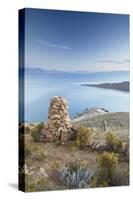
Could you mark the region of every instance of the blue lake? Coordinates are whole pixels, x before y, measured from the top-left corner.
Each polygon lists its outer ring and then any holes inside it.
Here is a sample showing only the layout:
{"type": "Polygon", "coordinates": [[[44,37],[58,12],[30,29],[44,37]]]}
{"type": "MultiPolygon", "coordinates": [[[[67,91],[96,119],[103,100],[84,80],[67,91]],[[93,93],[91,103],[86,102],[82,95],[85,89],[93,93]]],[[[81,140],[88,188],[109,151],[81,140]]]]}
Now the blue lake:
{"type": "MultiPolygon", "coordinates": [[[[47,121],[49,102],[50,98],[54,96],[62,96],[66,98],[69,102],[69,112],[71,117],[75,117],[76,113],[85,110],[85,108],[100,107],[107,109],[111,112],[115,112],[119,111],[121,112],[125,111],[129,111],[129,92],[124,92],[116,90],[106,89],[91,87],[80,86],[81,83],[93,83],[114,82],[129,81],[129,72],[103,72],[99,73],[77,72],[58,72],[54,71],[34,72],[29,71],[25,73],[25,121],[34,122],[47,121]]],[[[20,81],[24,78],[20,76],[20,81]]],[[[21,100],[20,98],[20,103],[22,103],[21,100]]]]}

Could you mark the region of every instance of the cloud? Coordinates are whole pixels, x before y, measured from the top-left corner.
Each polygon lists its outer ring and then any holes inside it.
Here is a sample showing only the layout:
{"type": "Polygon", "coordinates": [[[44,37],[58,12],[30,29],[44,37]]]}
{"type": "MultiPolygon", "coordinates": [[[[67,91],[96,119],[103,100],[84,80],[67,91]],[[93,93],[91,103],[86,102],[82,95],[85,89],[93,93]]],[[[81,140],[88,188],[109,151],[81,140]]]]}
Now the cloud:
{"type": "Polygon", "coordinates": [[[72,49],[64,45],[53,43],[43,40],[38,40],[40,39],[37,40],[35,41],[42,45],[44,45],[50,47],[61,49],[67,50],[71,50],[72,49]]]}
{"type": "Polygon", "coordinates": [[[125,64],[130,62],[130,60],[129,59],[126,59],[122,60],[97,60],[97,62],[102,63],[106,63],[119,64],[125,64]]]}

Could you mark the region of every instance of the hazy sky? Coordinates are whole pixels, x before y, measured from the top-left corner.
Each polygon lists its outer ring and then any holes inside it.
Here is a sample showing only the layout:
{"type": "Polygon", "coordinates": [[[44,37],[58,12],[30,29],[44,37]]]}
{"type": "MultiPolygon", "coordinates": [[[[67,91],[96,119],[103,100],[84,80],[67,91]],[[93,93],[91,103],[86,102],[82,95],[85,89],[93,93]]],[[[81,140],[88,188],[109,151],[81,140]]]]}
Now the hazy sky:
{"type": "Polygon", "coordinates": [[[26,67],[37,68],[52,69],[70,71],[85,71],[83,70],[92,71],[112,71],[129,70],[129,15],[95,13],[77,12],[55,11],[50,10],[34,9],[26,9],[25,25],[26,29],[26,33],[25,37],[26,41],[26,67]]]}

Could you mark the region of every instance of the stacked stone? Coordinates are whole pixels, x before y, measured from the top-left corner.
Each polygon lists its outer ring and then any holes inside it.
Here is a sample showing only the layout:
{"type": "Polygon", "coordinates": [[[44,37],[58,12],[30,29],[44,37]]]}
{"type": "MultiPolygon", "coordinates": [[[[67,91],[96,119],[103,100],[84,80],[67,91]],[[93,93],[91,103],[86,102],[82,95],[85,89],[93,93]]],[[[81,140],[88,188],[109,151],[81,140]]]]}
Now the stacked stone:
{"type": "Polygon", "coordinates": [[[69,135],[71,132],[72,124],[71,126],[70,118],[68,112],[68,102],[65,98],[57,96],[55,96],[51,99],[50,104],[48,116],[48,127],[49,135],[51,139],[56,140],[67,141],[69,139],[69,135]]]}

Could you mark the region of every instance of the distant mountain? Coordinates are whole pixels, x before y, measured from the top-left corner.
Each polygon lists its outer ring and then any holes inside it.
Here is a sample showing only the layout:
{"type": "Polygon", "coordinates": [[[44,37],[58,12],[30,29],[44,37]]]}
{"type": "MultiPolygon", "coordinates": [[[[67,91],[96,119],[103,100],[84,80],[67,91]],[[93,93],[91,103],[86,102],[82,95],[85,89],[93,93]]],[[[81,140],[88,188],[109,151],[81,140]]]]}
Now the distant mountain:
{"type": "Polygon", "coordinates": [[[69,71],[62,70],[50,69],[45,69],[39,68],[35,67],[37,68],[19,68],[20,73],[21,72],[25,72],[23,71],[27,72],[32,73],[45,73],[45,72],[49,73],[53,72],[58,73],[75,73],[79,74],[82,73],[84,74],[89,73],[90,74],[99,73],[97,74],[102,73],[114,73],[114,74],[122,72],[120,73],[128,73],[128,71],[113,71],[107,72],[109,71],[105,72],[97,72],[93,71],[95,72],[91,71],[86,71],[88,70],[84,71],[86,70],[82,71],[83,70],[79,71],[81,70],[69,71]]]}
{"type": "MultiPolygon", "coordinates": [[[[49,69],[35,68],[20,68],[19,71],[21,72],[25,72],[23,71],[30,73],[44,73],[48,72],[46,73],[56,72],[54,73],[59,72],[57,73],[61,72],[59,73],[64,73],[65,71],[59,71],[55,69],[50,69],[49,71],[49,69]]],[[[66,73],[67,73],[68,72],[66,72],[66,73]]]]}

